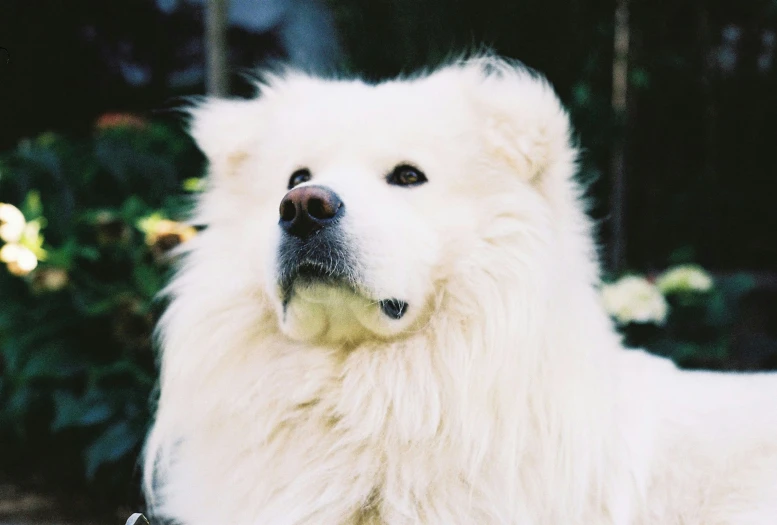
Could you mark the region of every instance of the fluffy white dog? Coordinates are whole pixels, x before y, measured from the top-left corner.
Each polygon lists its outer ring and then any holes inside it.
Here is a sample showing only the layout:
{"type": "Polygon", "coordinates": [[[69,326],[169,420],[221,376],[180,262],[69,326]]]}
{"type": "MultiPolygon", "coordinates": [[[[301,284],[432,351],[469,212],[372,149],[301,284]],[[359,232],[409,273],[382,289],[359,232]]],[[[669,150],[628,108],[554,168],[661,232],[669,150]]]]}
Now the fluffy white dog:
{"type": "Polygon", "coordinates": [[[199,202],[198,221],[209,226],[191,245],[179,274],[170,287],[171,303],[161,323],[163,355],[159,409],[146,449],[147,492],[156,515],[186,525],[405,525],[511,524],[520,525],[736,525],[777,523],[777,376],[681,372],[666,360],[623,347],[600,303],[597,255],[575,175],[576,158],[567,115],[548,83],[524,69],[490,56],[456,62],[429,74],[371,85],[358,80],[326,80],[291,71],[269,78],[252,100],[209,100],[193,111],[191,133],[210,161],[209,187],[199,202]]]}

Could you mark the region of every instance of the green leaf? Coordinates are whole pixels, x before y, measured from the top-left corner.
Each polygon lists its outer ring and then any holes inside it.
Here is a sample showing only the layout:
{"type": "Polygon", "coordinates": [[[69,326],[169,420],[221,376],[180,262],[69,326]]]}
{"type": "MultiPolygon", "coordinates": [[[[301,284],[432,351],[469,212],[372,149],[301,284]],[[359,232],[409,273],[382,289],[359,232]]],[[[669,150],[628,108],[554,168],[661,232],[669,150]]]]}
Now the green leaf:
{"type": "Polygon", "coordinates": [[[205,179],[201,178],[193,177],[185,180],[183,184],[183,189],[188,192],[202,192],[205,188],[205,179]]]}
{"type": "Polygon", "coordinates": [[[36,190],[28,192],[22,205],[21,210],[25,217],[28,221],[33,220],[43,215],[43,209],[40,192],[36,190]]]}
{"type": "Polygon", "coordinates": [[[754,277],[746,273],[738,273],[719,280],[718,283],[719,288],[723,291],[724,295],[731,300],[737,300],[754,289],[757,283],[754,277]]]}
{"type": "Polygon", "coordinates": [[[17,338],[7,338],[0,349],[0,354],[3,358],[4,364],[3,374],[10,377],[17,376],[22,365],[24,356],[24,345],[20,343],[17,338]]]}
{"type": "Polygon", "coordinates": [[[672,251],[668,258],[669,265],[673,265],[685,264],[694,262],[695,258],[695,252],[693,246],[683,246],[672,251]]]}
{"type": "Polygon", "coordinates": [[[103,315],[113,310],[119,301],[119,298],[112,296],[105,298],[96,298],[92,297],[93,294],[88,294],[81,290],[75,290],[73,298],[74,302],[74,306],[79,312],[88,317],[91,317],[103,315]]]}
{"type": "Polygon", "coordinates": [[[575,104],[582,107],[586,106],[591,103],[592,93],[589,85],[585,83],[579,83],[574,86],[573,91],[573,99],[575,104]]]}
{"type": "Polygon", "coordinates": [[[127,421],[120,421],[110,427],[87,448],[85,455],[86,471],[86,475],[89,480],[93,480],[96,473],[102,465],[116,461],[120,459],[128,453],[138,444],[142,437],[142,433],[133,429],[127,421]]]}
{"type": "Polygon", "coordinates": [[[50,248],[46,250],[47,261],[50,265],[60,267],[71,271],[76,265],[74,261],[78,257],[91,261],[95,261],[99,260],[100,256],[99,250],[93,246],[80,246],[75,238],[69,238],[57,248],[50,248]]]}
{"type": "Polygon", "coordinates": [[[85,366],[83,359],[77,356],[61,342],[55,341],[49,343],[45,343],[31,353],[22,368],[19,375],[21,380],[26,381],[33,379],[48,378],[69,377],[83,370],[85,366]]]}
{"type": "Polygon", "coordinates": [[[139,264],[134,268],[133,275],[135,284],[144,295],[147,298],[152,298],[156,296],[163,286],[163,276],[152,266],[145,264],[139,264]]]}
{"type": "Polygon", "coordinates": [[[114,415],[117,410],[106,400],[110,397],[105,393],[91,391],[81,398],[77,398],[71,392],[59,391],[54,394],[54,398],[56,415],[51,427],[54,432],[73,426],[87,426],[105,422],[114,415]]]}
{"type": "Polygon", "coordinates": [[[29,385],[24,384],[19,387],[11,390],[10,395],[5,399],[0,412],[5,423],[15,426],[18,433],[22,433],[20,427],[24,417],[28,412],[35,398],[35,393],[29,385]]]}
{"type": "Polygon", "coordinates": [[[135,195],[127,198],[120,210],[120,218],[129,224],[134,224],[138,218],[150,213],[150,207],[139,197],[135,195]]]}
{"type": "Polygon", "coordinates": [[[94,370],[94,379],[98,381],[101,380],[114,378],[117,376],[126,376],[131,377],[136,384],[149,388],[153,386],[154,380],[145,370],[130,361],[123,360],[117,361],[106,366],[98,368],[94,370]]]}
{"type": "Polygon", "coordinates": [[[650,77],[649,73],[645,69],[637,67],[632,70],[630,74],[630,80],[632,85],[637,88],[641,89],[645,89],[649,88],[650,84],[650,77]]]}
{"type": "Polygon", "coordinates": [[[77,251],[78,256],[85,259],[89,261],[98,261],[100,258],[100,254],[99,250],[95,247],[91,246],[80,246],[77,251]]]}
{"type": "Polygon", "coordinates": [[[50,265],[60,267],[69,270],[72,268],[73,258],[78,248],[76,240],[72,238],[65,241],[62,245],[57,248],[47,250],[47,261],[50,265]]]}

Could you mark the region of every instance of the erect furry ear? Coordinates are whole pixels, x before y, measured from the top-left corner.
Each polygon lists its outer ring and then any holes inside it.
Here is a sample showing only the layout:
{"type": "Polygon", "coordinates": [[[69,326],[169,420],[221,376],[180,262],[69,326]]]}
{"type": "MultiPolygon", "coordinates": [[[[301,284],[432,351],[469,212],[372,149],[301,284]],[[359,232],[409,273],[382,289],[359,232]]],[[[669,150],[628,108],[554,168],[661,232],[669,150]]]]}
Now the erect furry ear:
{"type": "Polygon", "coordinates": [[[261,124],[260,105],[257,99],[222,99],[210,98],[190,109],[189,133],[211,164],[211,172],[233,171],[248,155],[258,142],[258,129],[261,124]]]}
{"type": "Polygon", "coordinates": [[[466,61],[465,65],[474,75],[476,101],[486,118],[486,138],[494,156],[503,159],[527,180],[533,181],[557,162],[574,160],[575,151],[570,142],[570,124],[568,116],[550,84],[541,76],[521,65],[493,57],[481,57],[466,61]]]}

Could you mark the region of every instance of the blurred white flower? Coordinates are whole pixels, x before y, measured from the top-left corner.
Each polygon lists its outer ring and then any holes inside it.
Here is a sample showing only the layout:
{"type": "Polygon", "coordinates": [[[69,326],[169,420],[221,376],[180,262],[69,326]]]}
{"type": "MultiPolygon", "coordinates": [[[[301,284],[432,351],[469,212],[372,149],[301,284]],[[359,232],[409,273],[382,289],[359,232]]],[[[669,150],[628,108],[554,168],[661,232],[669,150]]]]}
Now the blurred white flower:
{"type": "Polygon", "coordinates": [[[10,243],[3,246],[0,250],[0,261],[5,262],[9,271],[13,274],[19,276],[27,275],[38,266],[38,259],[34,253],[28,248],[17,244],[10,243]]]}
{"type": "Polygon", "coordinates": [[[696,265],[682,265],[671,268],[667,270],[657,278],[656,284],[663,294],[670,294],[680,292],[705,292],[710,290],[713,285],[713,281],[709,274],[700,267],[696,265]]]}
{"type": "Polygon", "coordinates": [[[11,204],[4,203],[0,203],[0,239],[8,243],[17,243],[21,239],[26,223],[24,216],[20,210],[11,204]]]}
{"type": "Polygon", "coordinates": [[[7,263],[15,261],[18,257],[22,249],[20,245],[13,243],[9,243],[0,248],[0,261],[7,263]]]}
{"type": "Polygon", "coordinates": [[[602,296],[605,309],[619,324],[638,323],[652,323],[660,325],[664,324],[668,311],[668,305],[659,288],[644,278],[637,276],[626,276],[613,283],[602,286],[602,296]]]}

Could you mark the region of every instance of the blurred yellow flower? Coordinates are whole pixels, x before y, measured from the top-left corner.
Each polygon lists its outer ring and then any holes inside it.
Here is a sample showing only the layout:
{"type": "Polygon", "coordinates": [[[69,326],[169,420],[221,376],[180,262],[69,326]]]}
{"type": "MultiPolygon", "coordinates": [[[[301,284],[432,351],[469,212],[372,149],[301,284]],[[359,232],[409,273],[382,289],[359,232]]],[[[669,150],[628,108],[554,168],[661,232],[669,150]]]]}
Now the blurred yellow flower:
{"type": "Polygon", "coordinates": [[[688,264],[674,267],[667,270],[657,278],[656,284],[663,294],[670,294],[680,292],[705,292],[710,290],[713,285],[713,281],[709,274],[703,270],[700,266],[688,264]]]}
{"type": "Polygon", "coordinates": [[[189,225],[183,223],[162,218],[158,213],[145,218],[138,222],[138,228],[146,234],[145,241],[148,246],[153,246],[161,237],[169,235],[174,235],[178,237],[180,242],[184,242],[190,239],[196,235],[196,229],[189,225]]]}
{"type": "Polygon", "coordinates": [[[38,220],[30,221],[25,224],[22,234],[21,239],[22,244],[26,244],[32,249],[38,248],[38,244],[42,244],[41,235],[40,237],[41,223],[39,218],[38,220]]]}
{"type": "Polygon", "coordinates": [[[168,252],[177,246],[189,240],[195,236],[197,232],[193,226],[183,223],[165,219],[157,213],[143,219],[138,222],[138,228],[145,233],[145,242],[150,247],[152,255],[158,262],[162,262],[168,252]]]}
{"type": "Polygon", "coordinates": [[[69,276],[67,272],[64,268],[54,267],[46,267],[44,266],[36,270],[32,275],[32,281],[31,283],[33,291],[37,293],[48,292],[55,292],[64,288],[69,283],[69,276]]]}
{"type": "Polygon", "coordinates": [[[25,218],[21,211],[13,205],[5,203],[0,203],[0,239],[8,243],[16,243],[20,240],[25,229],[26,223],[25,218]]]}
{"type": "Polygon", "coordinates": [[[38,259],[34,253],[28,248],[14,243],[9,243],[0,248],[0,261],[5,262],[10,273],[19,276],[23,276],[28,274],[38,266],[38,259]]]}

